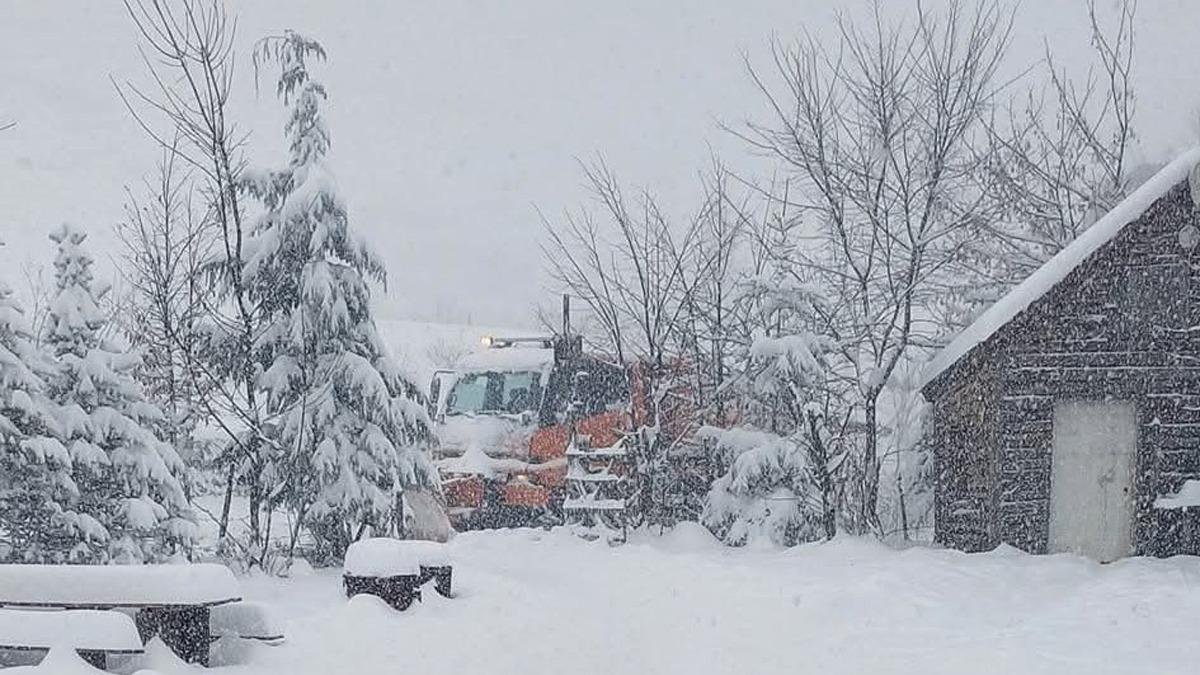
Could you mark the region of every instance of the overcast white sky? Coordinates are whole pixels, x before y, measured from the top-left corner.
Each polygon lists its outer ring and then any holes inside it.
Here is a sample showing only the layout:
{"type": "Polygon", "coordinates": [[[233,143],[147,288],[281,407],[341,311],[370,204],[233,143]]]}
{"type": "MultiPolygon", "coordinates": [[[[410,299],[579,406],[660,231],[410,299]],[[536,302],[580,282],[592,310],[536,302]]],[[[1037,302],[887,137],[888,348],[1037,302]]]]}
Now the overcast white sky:
{"type": "MultiPolygon", "coordinates": [[[[243,0],[229,3],[240,15],[242,71],[236,112],[251,133],[251,160],[261,164],[281,158],[280,115],[269,86],[256,99],[246,48],[256,38],[291,26],[323,40],[331,60],[320,72],[329,90],[334,167],[355,226],[384,253],[392,283],[378,307],[387,317],[522,325],[546,294],[535,205],[552,216],[586,198],[575,160],[602,153],[625,182],[652,187],[679,216],[686,215],[711,148],[746,173],[766,168],[717,125],[760,114],[760,102],[745,79],[740,53],[759,60],[771,34],[787,39],[804,27],[818,33],[828,24],[837,4],[828,0],[765,0],[692,2],[528,0],[327,1],[243,0]]],[[[121,216],[125,186],[135,186],[152,168],[158,152],[126,113],[109,79],[144,81],[133,29],[118,0],[0,0],[0,119],[18,123],[0,136],[0,239],[7,241],[0,272],[13,286],[21,285],[19,265],[45,263],[50,251],[45,232],[68,220],[88,228],[104,257],[113,250],[110,227],[121,216]]],[[[1139,16],[1138,93],[1145,155],[1158,159],[1195,142],[1200,79],[1196,53],[1200,3],[1193,0],[1142,0],[1139,16]]],[[[1069,65],[1078,65],[1088,49],[1084,0],[1025,0],[1018,14],[1009,68],[1018,70],[1039,59],[1043,39],[1052,40],[1069,65]]],[[[866,2],[850,0],[844,6],[860,10],[866,2]]]]}

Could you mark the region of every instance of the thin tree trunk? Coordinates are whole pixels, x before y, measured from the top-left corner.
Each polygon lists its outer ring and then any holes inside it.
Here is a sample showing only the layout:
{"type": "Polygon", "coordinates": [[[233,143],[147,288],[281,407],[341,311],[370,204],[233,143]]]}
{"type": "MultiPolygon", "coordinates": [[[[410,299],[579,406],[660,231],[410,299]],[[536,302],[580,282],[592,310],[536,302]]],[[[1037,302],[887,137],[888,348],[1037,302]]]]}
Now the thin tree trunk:
{"type": "Polygon", "coordinates": [[[289,563],[294,559],[295,551],[300,533],[306,516],[307,508],[301,508],[296,515],[295,521],[291,529],[287,556],[289,563]]]}
{"type": "Polygon", "coordinates": [[[406,538],[406,532],[404,522],[405,511],[404,506],[404,493],[401,489],[396,497],[395,514],[395,529],[397,538],[402,539],[406,538]]]}
{"type": "Polygon", "coordinates": [[[273,522],[273,513],[274,509],[270,499],[265,499],[267,506],[267,514],[266,525],[264,530],[263,543],[262,547],[260,548],[259,563],[260,568],[266,571],[270,544],[272,526],[273,522]]]}
{"type": "Polygon", "coordinates": [[[231,464],[228,471],[226,482],[226,487],[223,499],[221,515],[219,523],[219,532],[218,536],[220,541],[224,541],[228,533],[228,526],[231,507],[232,495],[235,483],[236,465],[231,464]]]}
{"type": "Polygon", "coordinates": [[[822,525],[827,539],[833,539],[836,535],[836,514],[833,497],[833,482],[829,470],[829,463],[828,450],[820,436],[818,420],[815,415],[807,414],[807,419],[812,446],[811,460],[814,466],[814,471],[821,497],[822,525]]]}
{"type": "Polygon", "coordinates": [[[877,511],[878,499],[879,468],[878,463],[878,430],[877,405],[878,391],[872,391],[867,394],[865,404],[865,423],[867,436],[864,458],[864,469],[863,483],[864,489],[862,510],[863,526],[864,530],[879,529],[879,519],[877,511]]]}
{"type": "MultiPolygon", "coordinates": [[[[252,552],[257,548],[259,552],[259,558],[261,563],[261,551],[265,547],[262,538],[260,511],[263,501],[263,492],[256,463],[252,462],[249,484],[249,499],[250,537],[250,548],[252,552]]],[[[251,564],[255,563],[252,559],[251,564]]]]}

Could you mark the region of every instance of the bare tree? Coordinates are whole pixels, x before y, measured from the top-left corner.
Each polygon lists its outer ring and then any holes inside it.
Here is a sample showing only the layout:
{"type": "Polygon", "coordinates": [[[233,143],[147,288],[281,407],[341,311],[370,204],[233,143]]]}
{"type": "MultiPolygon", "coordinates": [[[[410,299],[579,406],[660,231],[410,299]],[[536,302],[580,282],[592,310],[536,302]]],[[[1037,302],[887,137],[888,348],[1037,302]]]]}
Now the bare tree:
{"type": "Polygon", "coordinates": [[[207,359],[197,365],[196,372],[206,380],[204,403],[213,422],[223,429],[229,439],[229,474],[220,523],[223,536],[228,523],[230,499],[236,471],[249,490],[251,564],[260,564],[265,545],[261,514],[269,500],[263,481],[273,447],[264,426],[256,385],[254,351],[261,323],[242,278],[248,229],[244,219],[242,137],[228,113],[234,73],[233,47],[236,25],[219,0],[125,0],[127,11],[139,33],[145,66],[155,85],[147,90],[127,82],[117,87],[130,112],[151,137],[194,170],[201,183],[207,212],[217,232],[217,251],[203,271],[217,291],[205,314],[210,342],[207,359]],[[170,133],[158,131],[157,123],[165,123],[170,133]]]}
{"type": "MultiPolygon", "coordinates": [[[[742,388],[748,368],[745,355],[762,321],[743,291],[748,277],[754,279],[763,272],[768,253],[756,236],[761,226],[755,219],[774,219],[785,211],[773,208],[769,191],[765,192],[736,178],[716,156],[700,178],[703,198],[694,220],[696,230],[691,245],[674,251],[687,283],[680,287],[682,311],[676,322],[677,356],[688,365],[679,374],[688,382],[675,393],[687,398],[687,409],[677,406],[676,412],[690,415],[689,432],[709,427],[719,429],[747,422],[747,392],[742,388]]],[[[670,495],[676,518],[702,518],[711,484],[728,469],[724,461],[731,458],[708,431],[690,438],[679,446],[683,466],[672,472],[670,495]]]]}
{"type": "Polygon", "coordinates": [[[1136,102],[1132,77],[1135,49],[1136,0],[1120,0],[1114,26],[1104,27],[1094,0],[1087,3],[1094,62],[1082,82],[1072,78],[1058,65],[1049,42],[1045,48],[1046,82],[1037,85],[991,124],[990,135],[994,148],[989,165],[997,202],[1005,208],[981,246],[975,249],[973,283],[992,283],[1002,290],[1030,274],[1125,197],[1131,188],[1130,151],[1136,141],[1134,119],[1136,102]]]}
{"type": "Polygon", "coordinates": [[[603,223],[586,210],[568,216],[558,226],[543,218],[548,241],[542,247],[553,277],[564,292],[583,300],[600,331],[600,342],[621,363],[635,370],[640,390],[634,396],[644,402],[635,431],[639,482],[631,501],[635,515],[660,523],[663,518],[669,436],[679,437],[660,426],[665,419],[678,420],[682,416],[668,410],[679,402],[680,339],[686,302],[692,284],[683,261],[688,260],[700,227],[698,219],[679,231],[673,228],[652,195],[644,190],[633,205],[627,200],[614,174],[601,162],[583,168],[604,218],[603,223]]]}
{"type": "Polygon", "coordinates": [[[48,279],[43,265],[27,262],[22,264],[22,270],[26,286],[26,292],[29,299],[28,309],[29,327],[35,343],[43,345],[45,325],[50,312],[50,306],[53,296],[53,287],[52,280],[48,279]]]}
{"type": "Polygon", "coordinates": [[[204,378],[198,376],[197,366],[203,357],[204,339],[199,329],[211,300],[202,276],[216,243],[214,225],[196,197],[195,186],[174,148],[164,150],[155,178],[145,182],[145,198],[130,192],[126,206],[126,219],[117,225],[117,233],[124,246],[122,271],[127,293],[132,296],[137,315],[127,317],[125,331],[133,345],[141,347],[145,358],[140,380],[167,415],[161,434],[192,467],[205,458],[197,456],[201,448],[192,434],[204,414],[204,378]]]}
{"type": "Polygon", "coordinates": [[[687,258],[677,261],[691,280],[682,298],[684,305],[680,337],[691,364],[693,398],[699,423],[722,426],[736,414],[736,404],[727,385],[733,373],[735,355],[746,343],[750,329],[744,303],[740,302],[739,286],[749,266],[756,268],[760,260],[754,255],[759,249],[751,247],[753,226],[752,201],[757,196],[754,190],[737,188],[735,178],[722,162],[714,158],[707,174],[701,177],[704,199],[696,219],[698,226],[694,243],[687,258]]]}
{"type": "Polygon", "coordinates": [[[756,148],[779,160],[792,176],[793,238],[804,239],[794,250],[802,264],[792,269],[823,288],[830,301],[820,312],[840,358],[835,370],[857,389],[864,434],[861,510],[864,521],[879,529],[879,397],[898,365],[934,331],[924,308],[966,242],[988,215],[976,181],[988,157],[978,151],[995,94],[995,75],[1009,41],[1013,16],[989,1],[968,12],[954,1],[940,14],[919,6],[914,23],[886,24],[879,3],[865,29],[847,17],[839,17],[836,44],[826,44],[808,35],[792,46],[772,45],[775,84],[751,66],[751,76],[773,111],[771,123],[752,123],[739,134],[756,148]]]}

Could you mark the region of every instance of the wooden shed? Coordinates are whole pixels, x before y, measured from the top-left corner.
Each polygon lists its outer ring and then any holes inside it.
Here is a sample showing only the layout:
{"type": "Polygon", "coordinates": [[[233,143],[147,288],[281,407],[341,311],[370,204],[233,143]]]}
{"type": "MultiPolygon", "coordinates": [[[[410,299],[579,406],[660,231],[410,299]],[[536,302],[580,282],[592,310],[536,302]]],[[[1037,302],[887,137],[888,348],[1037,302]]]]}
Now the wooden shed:
{"type": "Polygon", "coordinates": [[[1183,497],[1200,489],[1200,245],[1198,148],[1179,157],[978,318],[930,362],[923,392],[931,407],[930,439],[936,463],[935,539],[948,546],[969,551],[988,550],[1003,542],[1033,553],[1072,551],[1105,561],[1131,555],[1200,554],[1200,506],[1183,497]]]}

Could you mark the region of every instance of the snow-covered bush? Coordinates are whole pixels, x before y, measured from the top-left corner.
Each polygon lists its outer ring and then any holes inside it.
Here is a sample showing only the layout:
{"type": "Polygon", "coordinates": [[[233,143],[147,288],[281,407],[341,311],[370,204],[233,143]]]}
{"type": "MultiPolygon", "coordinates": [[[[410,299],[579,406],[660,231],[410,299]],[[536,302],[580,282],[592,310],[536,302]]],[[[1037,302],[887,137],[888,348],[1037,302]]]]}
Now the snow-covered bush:
{"type": "Polygon", "coordinates": [[[743,297],[773,330],[773,335],[757,328],[742,351],[742,378],[736,382],[741,406],[740,424],[727,430],[706,429],[699,435],[714,448],[713,459],[728,469],[713,482],[701,520],[727,544],[742,545],[764,538],[785,546],[836,534],[837,504],[841,491],[836,479],[847,455],[842,449],[844,423],[831,429],[829,419],[846,420],[826,360],[835,342],[816,331],[814,317],[821,298],[812,288],[771,278],[752,278],[742,285],[743,297]]]}
{"type": "Polygon", "coordinates": [[[748,428],[718,429],[709,427],[701,430],[700,435],[711,441],[730,469],[713,482],[701,520],[725,544],[737,546],[768,542],[782,547],[821,538],[823,534],[819,493],[811,479],[806,453],[795,439],[748,428]]]}

